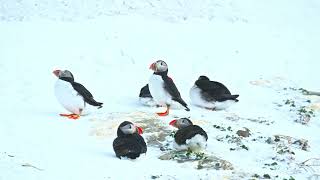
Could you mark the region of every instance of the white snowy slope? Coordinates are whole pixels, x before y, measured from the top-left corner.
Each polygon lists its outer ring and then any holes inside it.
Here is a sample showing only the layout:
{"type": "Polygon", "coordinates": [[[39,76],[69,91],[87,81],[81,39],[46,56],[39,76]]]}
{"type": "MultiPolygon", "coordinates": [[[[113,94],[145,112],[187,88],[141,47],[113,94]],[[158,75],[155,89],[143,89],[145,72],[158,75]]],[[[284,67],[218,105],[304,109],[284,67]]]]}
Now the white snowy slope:
{"type": "MultiPolygon", "coordinates": [[[[0,0],[0,107],[1,111],[0,126],[0,180],[35,179],[43,180],[132,179],[240,179],[261,178],[268,175],[273,179],[305,179],[319,175],[320,138],[318,134],[320,127],[320,96],[304,96],[299,88],[316,91],[320,91],[318,72],[320,65],[319,56],[320,38],[320,2],[316,0],[302,1],[277,0],[243,1],[229,0],[173,1],[169,0],[151,1],[142,0],[120,1],[60,1],[14,0],[10,1],[0,0]],[[139,123],[145,127],[152,127],[154,132],[146,131],[144,135],[145,139],[166,129],[171,132],[173,128],[169,127],[169,122],[176,117],[188,117],[208,133],[208,145],[204,154],[226,160],[232,164],[233,170],[197,169],[197,161],[180,163],[174,160],[160,160],[159,157],[165,153],[149,142],[147,154],[136,160],[120,160],[115,157],[112,147],[112,142],[116,135],[116,128],[124,119],[139,123]],[[173,79],[180,91],[182,96],[190,106],[191,112],[174,109],[168,117],[156,117],[155,115],[160,109],[141,106],[138,100],[139,89],[146,84],[151,74],[148,66],[157,59],[164,59],[169,67],[169,76],[173,79]],[[60,117],[58,113],[66,113],[54,97],[54,85],[56,78],[51,72],[57,68],[70,70],[75,75],[75,80],[87,87],[97,100],[104,103],[104,107],[98,110],[93,108],[92,113],[75,121],[60,117]],[[210,79],[221,82],[226,85],[232,94],[240,94],[239,102],[224,111],[210,111],[190,105],[189,90],[200,75],[207,75],[210,79]],[[239,138],[236,132],[245,127],[250,129],[251,136],[247,138],[239,138]],[[159,130],[153,126],[152,122],[159,124],[159,130]]],[[[168,137],[164,143],[173,141],[168,137]]]]}

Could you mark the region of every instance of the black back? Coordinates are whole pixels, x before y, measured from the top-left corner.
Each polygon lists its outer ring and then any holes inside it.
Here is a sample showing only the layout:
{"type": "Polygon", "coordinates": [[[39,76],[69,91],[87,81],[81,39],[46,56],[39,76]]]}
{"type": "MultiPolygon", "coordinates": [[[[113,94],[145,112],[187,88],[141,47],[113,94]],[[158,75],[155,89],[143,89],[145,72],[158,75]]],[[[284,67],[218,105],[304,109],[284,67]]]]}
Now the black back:
{"type": "Polygon", "coordinates": [[[174,136],[175,140],[175,142],[179,145],[181,145],[186,144],[186,140],[190,139],[196,135],[198,134],[204,136],[207,141],[208,138],[207,133],[200,127],[196,125],[191,125],[186,127],[185,127],[178,130],[174,136]]]}
{"type": "Polygon", "coordinates": [[[147,151],[147,147],[143,137],[136,133],[128,135],[126,135],[117,137],[113,142],[113,148],[115,153],[118,158],[125,157],[129,158],[134,159],[140,156],[140,154],[148,152],[147,151]]]}
{"type": "Polygon", "coordinates": [[[175,84],[171,78],[167,76],[168,71],[164,71],[166,72],[155,72],[154,74],[160,75],[162,78],[164,82],[164,87],[167,92],[171,95],[172,99],[173,100],[179,103],[186,108],[187,111],[191,111],[190,110],[185,102],[182,98],[179,91],[178,90],[175,84]]]}
{"type": "Polygon", "coordinates": [[[210,101],[218,101],[233,100],[237,101],[239,100],[235,99],[239,97],[239,95],[231,95],[231,93],[227,88],[227,87],[222,84],[222,83],[214,81],[210,81],[209,79],[203,79],[205,78],[200,79],[200,78],[194,83],[202,90],[201,93],[202,96],[205,100],[210,101]]]}
{"type": "Polygon", "coordinates": [[[139,97],[148,98],[152,98],[152,96],[149,90],[149,87],[147,83],[145,86],[141,88],[140,92],[139,97]]]}

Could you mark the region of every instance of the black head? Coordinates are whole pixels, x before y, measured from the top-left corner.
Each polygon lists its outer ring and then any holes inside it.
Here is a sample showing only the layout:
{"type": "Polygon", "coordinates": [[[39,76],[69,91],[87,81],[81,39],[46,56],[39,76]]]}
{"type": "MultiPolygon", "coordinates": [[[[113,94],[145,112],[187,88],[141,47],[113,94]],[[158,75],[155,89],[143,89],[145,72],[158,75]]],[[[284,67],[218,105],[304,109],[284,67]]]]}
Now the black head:
{"type": "Polygon", "coordinates": [[[56,70],[52,72],[59,78],[59,79],[70,82],[74,82],[74,78],[72,73],[68,70],[62,70],[64,71],[58,70],[56,70]]]}
{"type": "Polygon", "coordinates": [[[199,76],[198,80],[205,80],[209,81],[210,80],[207,76],[201,75],[203,76],[199,76]]]}
{"type": "Polygon", "coordinates": [[[170,124],[171,125],[179,129],[181,129],[187,127],[194,124],[192,122],[190,119],[186,118],[179,118],[181,119],[176,119],[171,121],[170,124]]]}
{"type": "Polygon", "coordinates": [[[139,127],[134,125],[133,123],[128,121],[123,121],[125,122],[122,122],[119,126],[117,130],[117,136],[120,137],[118,136],[123,136],[131,134],[136,134],[134,133],[142,134],[142,128],[139,127]]]}
{"type": "Polygon", "coordinates": [[[151,69],[156,73],[167,73],[168,71],[168,66],[165,61],[161,60],[157,60],[157,61],[153,63],[150,65],[150,69],[151,69]]]}

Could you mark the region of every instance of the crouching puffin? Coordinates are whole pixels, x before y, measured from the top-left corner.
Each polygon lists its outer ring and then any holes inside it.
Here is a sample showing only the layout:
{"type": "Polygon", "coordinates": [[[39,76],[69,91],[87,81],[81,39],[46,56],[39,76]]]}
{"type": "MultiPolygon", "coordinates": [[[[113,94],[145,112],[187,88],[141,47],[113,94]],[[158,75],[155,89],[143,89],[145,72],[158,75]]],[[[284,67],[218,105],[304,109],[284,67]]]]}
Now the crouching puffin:
{"type": "Polygon", "coordinates": [[[152,96],[149,90],[149,86],[147,83],[145,86],[141,88],[139,96],[139,100],[141,104],[148,106],[157,106],[157,103],[154,101],[152,96]]]}
{"type": "Polygon", "coordinates": [[[113,148],[115,153],[118,158],[125,157],[132,159],[135,159],[140,156],[140,154],[148,152],[147,151],[147,147],[145,142],[143,138],[140,134],[142,134],[142,128],[139,127],[134,125],[133,123],[128,121],[123,121],[119,126],[117,132],[117,137],[113,142],[113,148]]]}
{"type": "Polygon", "coordinates": [[[190,90],[190,98],[193,104],[202,107],[212,110],[219,110],[224,109],[228,107],[232,104],[239,101],[238,100],[239,95],[232,95],[225,85],[219,82],[214,81],[210,81],[208,77],[204,76],[200,76],[196,82],[195,80],[195,84],[190,90]]]}
{"type": "Polygon", "coordinates": [[[175,140],[174,147],[179,150],[186,150],[188,149],[193,151],[197,151],[205,148],[206,146],[208,137],[206,132],[200,127],[196,125],[193,125],[193,124],[190,119],[186,118],[181,118],[179,119],[171,120],[170,125],[175,127],[179,130],[175,133],[174,138],[175,140]]]}
{"type": "Polygon", "coordinates": [[[166,111],[162,113],[156,113],[160,116],[165,116],[169,114],[169,109],[171,104],[175,102],[179,103],[181,105],[185,108],[186,111],[190,111],[190,110],[185,102],[181,97],[180,93],[177,88],[172,79],[167,75],[168,73],[168,68],[167,63],[161,60],[158,60],[150,65],[150,69],[154,71],[153,75],[150,77],[149,82],[149,89],[151,94],[153,98],[156,103],[162,106],[166,106],[166,111]]]}
{"type": "Polygon", "coordinates": [[[98,106],[96,107],[101,108],[103,103],[95,101],[92,94],[81,84],[74,81],[74,77],[72,73],[70,71],[66,70],[56,70],[52,73],[58,77],[58,79],[55,84],[54,88],[56,97],[59,102],[64,108],[72,113],[73,114],[59,114],[62,116],[69,117],[67,118],[74,119],[78,119],[83,112],[86,107],[86,104],[89,104],[93,106],[98,106]]]}

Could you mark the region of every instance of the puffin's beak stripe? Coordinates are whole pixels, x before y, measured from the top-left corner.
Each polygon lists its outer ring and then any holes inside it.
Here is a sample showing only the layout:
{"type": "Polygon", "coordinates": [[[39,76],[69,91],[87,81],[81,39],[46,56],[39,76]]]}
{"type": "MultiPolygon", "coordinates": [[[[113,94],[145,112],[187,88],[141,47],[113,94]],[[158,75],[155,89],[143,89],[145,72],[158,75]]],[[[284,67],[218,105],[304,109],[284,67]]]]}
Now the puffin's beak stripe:
{"type": "Polygon", "coordinates": [[[175,125],[177,120],[172,120],[169,124],[169,125],[174,126],[175,125]]]}
{"type": "Polygon", "coordinates": [[[54,74],[58,77],[60,72],[60,70],[54,70],[53,73],[54,74]]]}
{"type": "Polygon", "coordinates": [[[141,134],[143,134],[143,129],[142,128],[137,126],[136,128],[137,128],[139,136],[141,134]]]}
{"type": "Polygon", "coordinates": [[[150,69],[155,70],[155,63],[152,63],[149,68],[150,69]]]}

